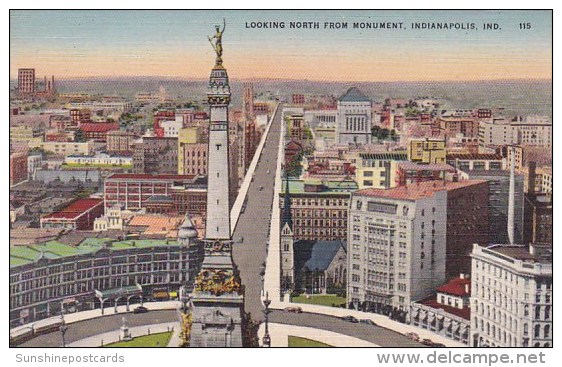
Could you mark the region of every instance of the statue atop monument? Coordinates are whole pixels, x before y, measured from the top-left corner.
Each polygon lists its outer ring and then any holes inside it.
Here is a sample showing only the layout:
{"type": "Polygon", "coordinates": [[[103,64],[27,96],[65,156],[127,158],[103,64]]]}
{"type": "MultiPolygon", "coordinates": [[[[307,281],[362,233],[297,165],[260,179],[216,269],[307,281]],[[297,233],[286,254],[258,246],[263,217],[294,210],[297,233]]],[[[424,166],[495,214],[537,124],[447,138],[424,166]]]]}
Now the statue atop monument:
{"type": "Polygon", "coordinates": [[[212,37],[208,37],[208,39],[217,55],[216,60],[216,65],[222,65],[222,55],[223,51],[222,44],[222,36],[224,32],[226,24],[225,19],[223,19],[223,26],[221,31],[220,25],[215,25],[216,33],[212,37]]]}

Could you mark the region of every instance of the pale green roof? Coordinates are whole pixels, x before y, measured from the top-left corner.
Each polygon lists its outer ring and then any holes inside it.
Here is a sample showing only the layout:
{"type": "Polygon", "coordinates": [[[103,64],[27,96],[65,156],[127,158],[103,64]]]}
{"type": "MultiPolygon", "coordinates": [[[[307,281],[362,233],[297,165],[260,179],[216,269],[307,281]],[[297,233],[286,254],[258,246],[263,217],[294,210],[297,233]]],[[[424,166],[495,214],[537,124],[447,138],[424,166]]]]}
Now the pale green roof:
{"type": "MultiPolygon", "coordinates": [[[[105,242],[112,241],[112,238],[87,238],[77,246],[73,246],[61,243],[57,241],[50,241],[40,245],[14,246],[10,246],[10,267],[18,266],[35,262],[42,256],[48,259],[56,259],[66,257],[93,253],[102,248],[105,242]]],[[[144,248],[158,246],[172,246],[177,245],[177,241],[156,240],[127,240],[125,241],[117,241],[112,243],[110,248],[114,250],[121,250],[135,248],[144,248]]]]}
{"type": "MultiPolygon", "coordinates": [[[[292,194],[304,194],[302,193],[321,195],[326,195],[338,193],[351,193],[358,190],[358,186],[356,182],[352,180],[346,181],[331,181],[309,180],[294,180],[289,179],[289,193],[292,194]],[[322,191],[316,192],[305,192],[305,185],[323,185],[324,187],[322,191]]],[[[282,185],[282,189],[281,193],[284,194],[286,187],[286,181],[284,180],[282,185]]]]}

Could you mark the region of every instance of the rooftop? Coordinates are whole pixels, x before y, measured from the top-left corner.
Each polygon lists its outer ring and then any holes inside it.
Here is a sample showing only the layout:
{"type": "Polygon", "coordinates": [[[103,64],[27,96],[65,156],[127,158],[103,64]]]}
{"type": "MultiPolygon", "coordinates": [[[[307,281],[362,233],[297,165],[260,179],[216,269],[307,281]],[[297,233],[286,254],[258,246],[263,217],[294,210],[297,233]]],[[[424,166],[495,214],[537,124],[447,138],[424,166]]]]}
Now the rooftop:
{"type": "MultiPolygon", "coordinates": [[[[18,266],[32,263],[38,260],[42,257],[49,259],[55,259],[79,255],[92,254],[104,247],[104,243],[109,243],[114,240],[110,238],[88,238],[82,242],[77,246],[73,246],[61,243],[57,241],[50,241],[40,245],[20,246],[10,246],[10,267],[18,266]]],[[[145,248],[159,246],[170,246],[177,245],[177,242],[166,240],[127,240],[113,242],[108,246],[110,249],[117,250],[140,248],[145,248]]]]}
{"type": "Polygon", "coordinates": [[[391,160],[406,161],[407,159],[407,152],[405,151],[398,151],[396,152],[392,152],[370,153],[361,153],[359,154],[360,158],[364,159],[377,160],[391,160]]]}
{"type": "Polygon", "coordinates": [[[294,245],[295,257],[295,268],[300,271],[315,271],[313,270],[321,271],[325,271],[333,260],[340,248],[346,249],[346,242],[338,241],[310,241],[303,240],[299,241],[296,241],[294,245]]]}
{"type": "Polygon", "coordinates": [[[73,219],[87,211],[92,209],[97,206],[103,204],[103,199],[99,198],[88,198],[84,199],[80,199],[73,202],[67,206],[57,211],[43,217],[43,219],[73,219]]]}
{"type": "Polygon", "coordinates": [[[362,93],[358,88],[354,87],[348,89],[346,93],[339,98],[340,103],[341,102],[371,102],[371,100],[362,93]]]}
{"type": "Polygon", "coordinates": [[[465,180],[456,182],[440,181],[430,181],[420,182],[388,189],[366,189],[360,190],[354,193],[355,196],[360,196],[386,198],[402,200],[408,200],[413,201],[433,196],[436,192],[443,191],[450,191],[487,182],[484,180],[465,180]]]}
{"type": "Polygon", "coordinates": [[[480,153],[476,154],[476,153],[472,154],[458,153],[451,153],[446,156],[447,160],[452,160],[456,159],[463,160],[502,160],[503,158],[500,154],[480,153]]]}
{"type": "Polygon", "coordinates": [[[148,181],[146,180],[187,180],[191,181],[197,176],[193,175],[183,175],[161,174],[113,174],[106,179],[109,180],[117,180],[115,179],[124,180],[133,180],[137,181],[142,180],[148,181]]]}
{"type": "Polygon", "coordinates": [[[520,245],[495,244],[487,247],[485,249],[508,257],[512,259],[519,260],[526,262],[537,263],[552,263],[552,247],[539,247],[535,246],[535,252],[531,253],[528,246],[520,245]]]}
{"type": "Polygon", "coordinates": [[[80,129],[85,132],[106,132],[114,130],[118,130],[120,128],[118,123],[106,122],[99,122],[97,123],[81,123],[80,125],[80,129]]]}
{"type": "Polygon", "coordinates": [[[407,170],[430,171],[439,171],[456,172],[455,168],[447,164],[420,164],[412,162],[407,161],[405,162],[401,162],[398,166],[403,169],[407,170]]]}
{"type": "Polygon", "coordinates": [[[129,226],[148,227],[142,232],[146,235],[163,234],[167,234],[178,229],[178,227],[182,224],[184,217],[170,217],[159,215],[137,215],[132,218],[128,224],[129,226]]]}
{"type": "Polygon", "coordinates": [[[434,296],[418,302],[423,305],[436,309],[441,309],[446,312],[453,315],[463,318],[463,319],[470,320],[470,308],[465,308],[461,309],[446,305],[438,303],[434,296]]]}
{"type": "MultiPolygon", "coordinates": [[[[302,194],[306,193],[321,194],[348,193],[355,191],[358,187],[356,182],[351,180],[347,181],[332,181],[310,180],[302,180],[288,179],[289,187],[289,194],[302,194]],[[311,191],[305,190],[305,185],[324,186],[318,191],[311,191]]],[[[286,184],[284,181],[283,183],[281,192],[284,193],[285,192],[286,184]]]]}
{"type": "Polygon", "coordinates": [[[470,297],[470,292],[471,278],[462,278],[458,277],[452,279],[447,283],[437,288],[437,292],[445,293],[448,294],[460,297],[470,297]],[[467,291],[467,287],[468,285],[468,293],[467,291]]]}

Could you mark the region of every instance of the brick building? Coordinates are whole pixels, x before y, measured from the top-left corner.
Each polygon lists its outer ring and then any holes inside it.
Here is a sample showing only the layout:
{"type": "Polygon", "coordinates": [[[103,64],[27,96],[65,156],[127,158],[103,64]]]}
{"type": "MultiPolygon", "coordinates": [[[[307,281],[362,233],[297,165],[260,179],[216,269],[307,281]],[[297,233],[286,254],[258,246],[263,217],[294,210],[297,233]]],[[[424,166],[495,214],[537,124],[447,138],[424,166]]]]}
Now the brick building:
{"type": "Polygon", "coordinates": [[[18,150],[10,153],[10,160],[9,164],[10,168],[10,186],[12,186],[28,179],[28,154],[27,150],[18,150]]]}
{"type": "Polygon", "coordinates": [[[135,137],[133,133],[121,130],[113,130],[107,132],[106,136],[107,144],[107,151],[111,153],[131,153],[133,149],[132,148],[135,137]]]}
{"type": "Polygon", "coordinates": [[[104,192],[105,208],[108,209],[114,206],[118,206],[126,210],[138,210],[146,208],[147,204],[152,207],[154,202],[159,200],[167,202],[170,197],[174,204],[173,210],[167,208],[166,212],[173,212],[182,214],[187,212],[191,215],[201,215],[206,212],[206,180],[192,175],[163,175],[141,174],[113,174],[106,179],[104,187],[104,192]],[[155,195],[159,196],[149,201],[149,199],[155,195]]]}
{"type": "MultiPolygon", "coordinates": [[[[338,240],[345,241],[347,237],[347,222],[350,196],[353,191],[357,190],[357,184],[353,181],[318,181],[288,180],[291,215],[293,219],[293,226],[294,240],[308,240],[329,241],[338,240]]],[[[284,182],[279,204],[282,212],[286,210],[284,206],[285,198],[286,183],[284,182]]]]}
{"type": "Polygon", "coordinates": [[[82,130],[84,138],[88,140],[93,139],[93,140],[105,142],[107,139],[107,132],[115,130],[119,130],[120,127],[118,123],[106,122],[97,122],[93,123],[80,123],[80,130],[82,130]]]}
{"type": "Polygon", "coordinates": [[[135,142],[133,146],[133,172],[141,174],[145,173],[150,174],[176,174],[178,169],[178,138],[169,138],[148,136],[144,136],[141,140],[135,142]]]}

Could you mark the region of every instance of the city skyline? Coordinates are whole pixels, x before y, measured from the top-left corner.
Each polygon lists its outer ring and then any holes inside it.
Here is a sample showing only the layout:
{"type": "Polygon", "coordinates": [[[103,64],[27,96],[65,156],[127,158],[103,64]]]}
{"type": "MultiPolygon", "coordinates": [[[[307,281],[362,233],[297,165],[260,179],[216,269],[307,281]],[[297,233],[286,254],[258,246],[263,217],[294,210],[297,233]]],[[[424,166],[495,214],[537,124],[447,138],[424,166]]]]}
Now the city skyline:
{"type": "Polygon", "coordinates": [[[202,11],[11,11],[10,16],[10,76],[15,77],[18,68],[34,66],[40,75],[56,75],[61,78],[154,76],[188,78],[204,78],[213,56],[207,40],[210,24],[227,23],[228,35],[223,41],[228,59],[228,68],[237,79],[302,79],[320,81],[430,81],[552,79],[552,22],[542,11],[436,12],[414,11],[345,11],[341,12],[319,11],[303,13],[289,11],[216,12],[202,11]],[[465,30],[413,30],[413,23],[458,23],[465,30]],[[399,29],[353,29],[353,22],[366,23],[392,22],[399,29]],[[290,22],[318,22],[319,29],[290,29],[290,22]],[[348,29],[324,29],[331,22],[348,22],[348,29]],[[500,30],[482,30],[483,23],[498,23],[500,30]],[[520,30],[521,19],[529,19],[531,30],[520,30]],[[264,23],[277,28],[263,29],[264,23]],[[260,23],[262,28],[251,28],[260,23]]]}

